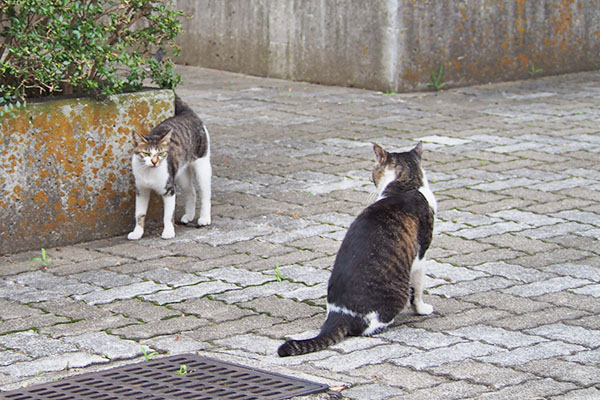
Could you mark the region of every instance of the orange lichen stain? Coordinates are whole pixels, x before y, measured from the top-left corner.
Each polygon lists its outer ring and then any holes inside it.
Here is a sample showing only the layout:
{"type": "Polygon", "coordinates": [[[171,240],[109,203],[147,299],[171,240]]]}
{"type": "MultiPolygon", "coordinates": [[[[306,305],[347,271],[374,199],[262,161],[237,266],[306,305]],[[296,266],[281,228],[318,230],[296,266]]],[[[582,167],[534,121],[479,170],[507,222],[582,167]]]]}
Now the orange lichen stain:
{"type": "MultiPolygon", "coordinates": [[[[4,152],[0,166],[4,171],[29,164],[32,172],[28,175],[28,187],[15,186],[0,195],[0,208],[10,210],[14,201],[24,201],[36,219],[36,230],[31,230],[32,219],[14,218],[15,224],[10,227],[9,234],[22,236],[27,243],[36,243],[50,238],[51,233],[60,230],[62,239],[81,240],[90,232],[104,234],[119,233],[123,230],[122,215],[133,213],[134,194],[129,162],[131,155],[131,130],[135,129],[144,135],[163,118],[156,115],[170,116],[173,112],[172,96],[167,100],[163,94],[158,98],[142,104],[132,111],[130,103],[140,102],[139,98],[125,95],[120,103],[121,111],[111,112],[101,106],[91,118],[80,115],[88,111],[88,100],[81,100],[71,106],[72,100],[59,102],[59,111],[53,111],[56,101],[28,106],[18,121],[18,129],[14,129],[15,118],[1,122],[0,146],[8,137],[15,148],[4,152]],[[53,189],[40,190],[39,185],[54,176],[58,179],[53,189]],[[92,177],[105,185],[101,188],[87,179],[92,177]],[[18,156],[23,147],[31,150],[23,157],[18,156]],[[35,232],[35,237],[29,235],[22,232],[35,232]],[[129,189],[129,193],[122,190],[124,184],[129,189]],[[158,114],[147,111],[165,110],[158,114]],[[93,126],[107,122],[106,126],[93,126]]],[[[12,180],[2,177],[0,182],[12,180]]]]}
{"type": "Polygon", "coordinates": [[[543,41],[544,45],[545,48],[548,49],[550,48],[550,39],[548,37],[544,37],[543,41]]]}
{"type": "Polygon", "coordinates": [[[29,118],[29,113],[28,109],[20,109],[13,111],[14,116],[10,118],[10,123],[8,118],[4,118],[0,126],[0,132],[4,134],[4,132],[8,133],[8,134],[17,132],[22,134],[28,131],[30,127],[29,118]]]}
{"type": "Polygon", "coordinates": [[[78,202],[76,197],[69,197],[67,201],[68,206],[72,208],[73,207],[77,206],[77,204],[78,202]]]}
{"type": "Polygon", "coordinates": [[[37,192],[33,198],[33,200],[37,203],[47,203],[48,201],[48,197],[45,192],[40,190],[40,191],[37,192]]]}
{"type": "Polygon", "coordinates": [[[462,64],[460,60],[458,59],[454,59],[453,61],[452,59],[453,68],[454,70],[458,70],[462,69],[462,64]]]}
{"type": "Polygon", "coordinates": [[[17,199],[22,198],[25,193],[24,189],[20,186],[19,185],[15,185],[13,189],[13,193],[15,194],[17,199]]]}
{"type": "Polygon", "coordinates": [[[64,212],[60,212],[55,215],[55,220],[58,224],[63,225],[68,223],[72,220],[64,212]]]}
{"type": "MultiPolygon", "coordinates": [[[[149,107],[147,102],[136,102],[131,105],[129,112],[130,111],[129,113],[131,117],[136,119],[141,118],[143,118],[149,115],[150,111],[150,107],[149,107]]],[[[139,125],[139,123],[137,124],[133,123],[132,125],[139,125]]]]}
{"type": "Polygon", "coordinates": [[[402,80],[403,79],[412,83],[416,83],[420,82],[421,73],[419,70],[415,70],[408,68],[410,69],[405,70],[400,76],[402,80]]]}
{"type": "Polygon", "coordinates": [[[502,64],[503,64],[506,66],[512,65],[514,63],[514,59],[513,59],[510,57],[505,55],[503,56],[502,56],[500,60],[502,64]]]}
{"type": "Polygon", "coordinates": [[[521,68],[524,69],[526,69],[530,64],[530,62],[527,54],[523,53],[519,53],[521,54],[517,54],[516,58],[519,63],[521,68]]]}
{"type": "Polygon", "coordinates": [[[519,34],[518,41],[521,45],[523,42],[523,37],[525,33],[525,19],[523,16],[526,3],[526,0],[516,0],[517,10],[517,15],[515,18],[515,26],[519,34]]]}
{"type": "Polygon", "coordinates": [[[57,223],[55,221],[51,221],[46,223],[39,229],[43,232],[50,232],[54,231],[59,228],[57,223]]]}
{"type": "Polygon", "coordinates": [[[553,28],[554,34],[560,37],[561,35],[565,40],[567,35],[570,31],[573,24],[573,13],[571,9],[571,4],[574,3],[574,0],[562,0],[558,6],[557,4],[558,12],[558,16],[552,17],[550,18],[554,25],[553,28]]]}
{"type": "Polygon", "coordinates": [[[10,154],[7,159],[8,165],[13,168],[16,167],[17,163],[17,157],[14,155],[16,154],[10,154]]]}

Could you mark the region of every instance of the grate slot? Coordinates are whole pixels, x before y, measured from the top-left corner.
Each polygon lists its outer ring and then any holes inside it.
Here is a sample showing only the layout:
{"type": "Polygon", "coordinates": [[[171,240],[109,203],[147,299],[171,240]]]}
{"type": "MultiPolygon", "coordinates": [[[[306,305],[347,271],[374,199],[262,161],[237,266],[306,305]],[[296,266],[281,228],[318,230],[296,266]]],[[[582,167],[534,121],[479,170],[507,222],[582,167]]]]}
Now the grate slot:
{"type": "Polygon", "coordinates": [[[192,354],[187,354],[168,357],[102,371],[71,377],[60,381],[28,387],[9,392],[0,393],[0,398],[12,400],[159,400],[175,399],[212,400],[280,400],[326,391],[328,386],[295,378],[242,366],[192,354]],[[184,375],[176,375],[180,365],[187,365],[189,371],[184,375]]]}

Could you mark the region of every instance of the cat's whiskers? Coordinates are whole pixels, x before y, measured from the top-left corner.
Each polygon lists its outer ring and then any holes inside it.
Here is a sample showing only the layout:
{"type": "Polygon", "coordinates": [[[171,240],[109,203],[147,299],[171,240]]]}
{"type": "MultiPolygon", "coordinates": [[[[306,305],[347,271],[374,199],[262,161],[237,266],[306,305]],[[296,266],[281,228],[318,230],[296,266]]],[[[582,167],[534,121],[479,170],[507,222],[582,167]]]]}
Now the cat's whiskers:
{"type": "Polygon", "coordinates": [[[367,205],[373,204],[373,203],[377,201],[380,195],[380,194],[376,187],[374,190],[370,192],[367,198],[367,205]]]}

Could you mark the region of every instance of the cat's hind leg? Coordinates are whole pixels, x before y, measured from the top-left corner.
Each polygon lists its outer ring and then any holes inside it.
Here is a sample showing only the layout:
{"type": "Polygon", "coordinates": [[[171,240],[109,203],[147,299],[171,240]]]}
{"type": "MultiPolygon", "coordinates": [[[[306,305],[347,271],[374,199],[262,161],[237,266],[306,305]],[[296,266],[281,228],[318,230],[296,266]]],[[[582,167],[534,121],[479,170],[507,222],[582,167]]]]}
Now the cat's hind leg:
{"type": "Polygon", "coordinates": [[[176,195],[174,194],[170,195],[166,194],[162,196],[163,200],[164,213],[163,218],[163,222],[164,226],[163,231],[161,237],[164,239],[171,239],[175,237],[175,232],[173,223],[174,211],[175,211],[176,195]]]}
{"type": "Polygon", "coordinates": [[[145,219],[149,201],[151,193],[151,190],[146,188],[136,188],[136,194],[135,217],[135,227],[133,231],[128,234],[128,240],[138,240],[143,236],[145,219]]]}
{"type": "Polygon", "coordinates": [[[421,259],[416,258],[412,264],[411,273],[411,286],[414,290],[414,295],[412,298],[412,306],[415,312],[420,315],[427,315],[433,313],[433,306],[424,302],[423,298],[424,272],[426,263],[425,258],[421,259]]]}
{"type": "Polygon", "coordinates": [[[185,212],[181,219],[181,223],[186,224],[193,221],[195,215],[196,203],[196,191],[194,185],[194,170],[189,167],[179,175],[177,179],[177,187],[181,188],[183,192],[185,200],[185,212]]]}
{"type": "Polygon", "coordinates": [[[211,225],[211,189],[212,171],[209,153],[206,156],[198,159],[193,162],[192,165],[199,188],[201,201],[200,212],[199,218],[197,222],[199,226],[211,225]]]}

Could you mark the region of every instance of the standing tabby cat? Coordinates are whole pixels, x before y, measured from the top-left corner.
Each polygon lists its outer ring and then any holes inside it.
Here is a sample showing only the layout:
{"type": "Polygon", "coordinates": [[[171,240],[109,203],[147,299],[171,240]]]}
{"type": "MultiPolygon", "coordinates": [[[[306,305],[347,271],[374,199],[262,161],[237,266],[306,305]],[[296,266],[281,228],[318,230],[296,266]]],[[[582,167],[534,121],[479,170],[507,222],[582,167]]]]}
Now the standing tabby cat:
{"type": "Polygon", "coordinates": [[[372,173],[378,196],[377,201],[366,208],[350,226],[338,252],[328,284],[327,318],[318,336],[305,340],[290,340],[279,347],[278,352],[281,357],[303,354],[322,350],[341,341],[346,336],[371,335],[378,332],[392,323],[394,318],[402,311],[410,300],[417,314],[426,315],[433,312],[433,307],[422,300],[425,259],[425,253],[431,243],[436,202],[420,164],[424,145],[420,142],[412,151],[400,153],[388,153],[378,145],[374,145],[377,164],[372,173]]]}
{"type": "Polygon", "coordinates": [[[198,184],[201,194],[201,203],[200,216],[197,222],[199,226],[211,224],[211,181],[212,171],[210,161],[209,134],[203,123],[190,107],[175,94],[175,116],[160,123],[145,137],[134,131],[133,138],[135,147],[132,159],[132,166],[136,187],[135,228],[127,237],[131,240],[141,239],[144,231],[144,223],[150,196],[152,190],[162,196],[164,208],[164,227],[161,238],[168,239],[175,237],[173,221],[175,206],[176,186],[182,190],[185,196],[185,212],[180,221],[185,224],[194,219],[196,206],[196,193],[194,182],[198,184]]]}

